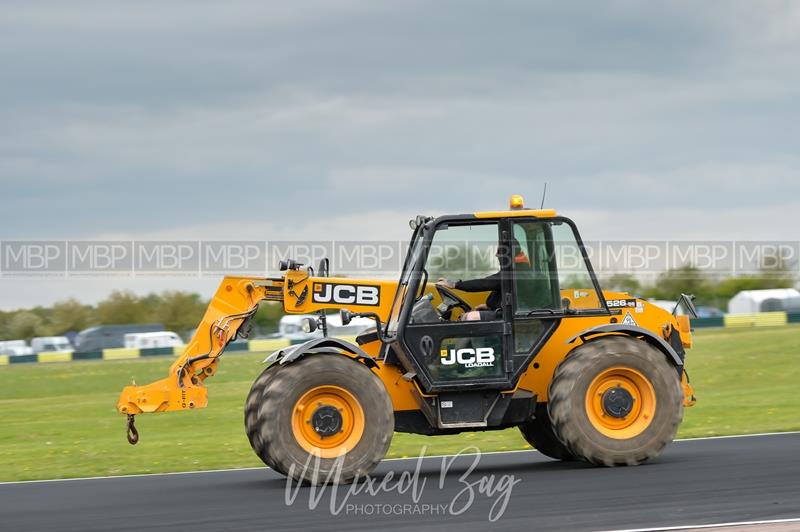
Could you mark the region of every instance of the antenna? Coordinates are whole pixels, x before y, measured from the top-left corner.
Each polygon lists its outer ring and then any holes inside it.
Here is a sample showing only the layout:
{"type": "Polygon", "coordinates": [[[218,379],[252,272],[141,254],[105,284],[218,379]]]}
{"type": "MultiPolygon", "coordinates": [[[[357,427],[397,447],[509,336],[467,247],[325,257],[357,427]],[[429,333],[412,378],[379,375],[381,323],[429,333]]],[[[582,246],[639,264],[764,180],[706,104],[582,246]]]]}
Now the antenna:
{"type": "Polygon", "coordinates": [[[542,198],[540,209],[543,209],[544,204],[546,196],[547,190],[547,182],[545,182],[544,185],[543,193],[542,198]]]}

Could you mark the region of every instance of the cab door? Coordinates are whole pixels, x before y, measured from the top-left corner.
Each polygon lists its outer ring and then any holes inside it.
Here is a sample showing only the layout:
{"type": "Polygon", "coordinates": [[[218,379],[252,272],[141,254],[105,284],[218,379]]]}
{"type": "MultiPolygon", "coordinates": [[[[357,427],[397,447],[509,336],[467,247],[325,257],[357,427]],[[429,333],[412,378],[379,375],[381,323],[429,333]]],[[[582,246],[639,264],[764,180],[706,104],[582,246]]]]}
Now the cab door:
{"type": "Polygon", "coordinates": [[[427,392],[437,392],[455,389],[504,389],[510,387],[509,378],[513,371],[512,361],[508,356],[511,340],[510,313],[502,305],[511,288],[507,268],[503,269],[498,251],[502,253],[501,238],[502,230],[500,221],[479,221],[439,220],[431,236],[427,237],[427,252],[421,257],[417,275],[417,283],[408,299],[398,336],[400,357],[415,368],[420,383],[427,392]],[[436,283],[440,278],[459,283],[451,291],[468,304],[468,308],[448,308],[452,302],[437,289],[436,283]],[[481,280],[487,290],[476,291],[474,287],[461,288],[459,281],[481,280]],[[480,319],[466,320],[468,311],[485,307],[480,313],[480,319]]]}

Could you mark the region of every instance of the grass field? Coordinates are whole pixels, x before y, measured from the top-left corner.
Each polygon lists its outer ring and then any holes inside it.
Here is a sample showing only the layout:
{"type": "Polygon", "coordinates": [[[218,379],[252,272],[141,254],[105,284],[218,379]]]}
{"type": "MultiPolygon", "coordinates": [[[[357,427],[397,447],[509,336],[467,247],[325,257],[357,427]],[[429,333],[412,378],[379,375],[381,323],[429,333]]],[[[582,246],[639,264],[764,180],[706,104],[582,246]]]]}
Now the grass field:
{"type": "MultiPolygon", "coordinates": [[[[250,449],[243,431],[243,402],[252,382],[262,368],[263,354],[232,354],[225,357],[216,376],[210,382],[210,406],[204,410],[137,417],[141,440],[137,446],[131,446],[125,441],[124,418],[114,408],[120,389],[134,377],[142,384],[165,376],[170,360],[166,358],[10,366],[0,367],[0,481],[161,472],[256,466],[262,465],[250,449]]],[[[698,330],[694,349],[689,351],[687,364],[698,398],[697,406],[687,410],[679,436],[686,437],[800,430],[800,325],[775,328],[698,330]]],[[[529,448],[516,429],[442,437],[396,434],[388,456],[418,455],[421,446],[427,445],[427,455],[454,452],[472,444],[485,451],[529,448]]]]}

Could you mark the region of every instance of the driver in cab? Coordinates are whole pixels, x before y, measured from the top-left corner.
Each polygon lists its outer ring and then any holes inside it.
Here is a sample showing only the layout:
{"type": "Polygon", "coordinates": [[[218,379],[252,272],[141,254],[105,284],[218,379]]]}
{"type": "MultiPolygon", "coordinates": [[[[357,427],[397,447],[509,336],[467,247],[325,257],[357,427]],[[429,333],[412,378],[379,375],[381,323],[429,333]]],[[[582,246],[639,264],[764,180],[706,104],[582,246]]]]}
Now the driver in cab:
{"type": "MultiPolygon", "coordinates": [[[[436,284],[445,288],[458,290],[466,292],[490,292],[485,303],[477,305],[471,310],[463,314],[459,319],[463,321],[491,320],[496,318],[501,307],[502,298],[501,291],[501,271],[497,272],[484,278],[454,281],[443,278],[438,279],[436,284]]],[[[523,251],[518,241],[514,240],[513,245],[514,265],[526,265],[530,268],[530,261],[523,251]]],[[[502,252],[499,246],[496,255],[499,261],[502,257],[502,252]]]]}

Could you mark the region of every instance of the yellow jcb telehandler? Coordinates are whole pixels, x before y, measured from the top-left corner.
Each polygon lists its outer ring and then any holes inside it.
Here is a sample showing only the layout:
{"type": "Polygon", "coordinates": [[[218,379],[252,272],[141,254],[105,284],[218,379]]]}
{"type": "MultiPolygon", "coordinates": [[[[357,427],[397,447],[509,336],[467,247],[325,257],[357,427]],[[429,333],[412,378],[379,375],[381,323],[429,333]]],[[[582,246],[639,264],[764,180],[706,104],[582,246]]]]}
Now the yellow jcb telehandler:
{"type": "MultiPolygon", "coordinates": [[[[128,438],[133,444],[138,438],[132,417],[142,413],[197,409],[207,406],[206,379],[214,374],[227,343],[247,334],[249,322],[261,301],[280,301],[286,313],[320,315],[304,323],[309,332],[319,327],[324,336],[279,350],[266,358],[266,367],[254,383],[245,403],[245,429],[253,450],[272,469],[315,483],[337,469],[336,481],[347,482],[369,473],[385,455],[394,431],[433,435],[518,427],[527,441],[545,455],[562,460],[584,460],[597,465],[634,465],[654,457],[674,438],[685,408],[695,401],[684,367],[685,351],[693,343],[688,315],[668,312],[628,294],[601,290],[574,222],[548,209],[525,209],[520,196],[513,196],[509,210],[431,217],[418,216],[410,222],[413,232],[398,281],[331,277],[326,259],[315,271],[291,260],[281,262],[282,277],[224,277],[191,341],[162,380],[143,386],[125,386],[119,399],[117,411],[128,416],[128,438]],[[374,318],[375,327],[361,333],[353,343],[326,335],[325,311],[339,310],[344,324],[355,316],[374,318]],[[317,468],[306,467],[313,457],[317,468]]],[[[694,313],[691,297],[683,295],[677,304],[694,313]]]]}

